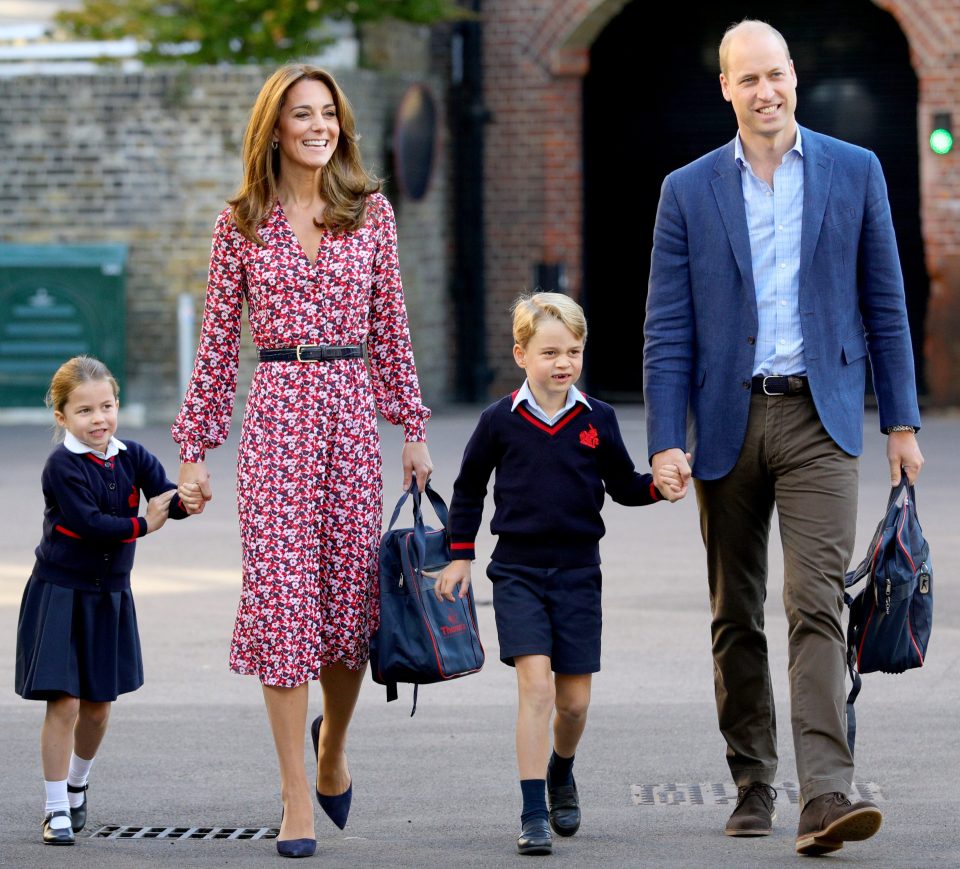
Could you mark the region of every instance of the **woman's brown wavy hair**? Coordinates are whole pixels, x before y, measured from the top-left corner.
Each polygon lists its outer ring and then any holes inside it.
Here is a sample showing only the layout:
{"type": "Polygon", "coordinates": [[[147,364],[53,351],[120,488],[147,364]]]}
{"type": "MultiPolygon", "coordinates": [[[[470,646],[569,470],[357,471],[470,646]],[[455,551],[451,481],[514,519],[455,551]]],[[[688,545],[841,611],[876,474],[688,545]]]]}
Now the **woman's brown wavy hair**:
{"type": "Polygon", "coordinates": [[[229,202],[234,220],[240,232],[251,241],[264,244],[258,233],[259,226],[269,215],[276,201],[280,162],[279,150],[272,148],[273,135],[289,89],[303,78],[325,83],[332,95],[340,130],[336,149],[330,160],[319,174],[319,192],[325,203],[323,224],[315,224],[335,232],[358,230],[365,222],[367,197],[380,189],[380,182],[364,169],[358,144],[359,138],[351,105],[331,74],[321,68],[306,64],[292,63],[279,68],[265,82],[252,109],[243,144],[244,177],[239,192],[229,202]]]}

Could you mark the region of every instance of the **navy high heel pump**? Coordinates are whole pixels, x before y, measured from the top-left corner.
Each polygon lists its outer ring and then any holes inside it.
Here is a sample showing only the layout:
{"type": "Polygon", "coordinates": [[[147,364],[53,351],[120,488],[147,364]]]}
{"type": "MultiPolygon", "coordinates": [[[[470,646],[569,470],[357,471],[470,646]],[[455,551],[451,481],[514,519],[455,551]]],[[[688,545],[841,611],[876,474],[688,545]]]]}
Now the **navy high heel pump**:
{"type": "MultiPolygon", "coordinates": [[[[279,837],[276,841],[276,848],[279,855],[283,857],[296,858],[304,858],[313,856],[316,850],[317,842],[315,838],[304,838],[285,840],[280,840],[279,837]]],[[[281,826],[283,819],[283,810],[281,816],[281,826]]]]}
{"type": "MultiPolygon", "coordinates": [[[[344,793],[334,796],[323,795],[319,789],[315,788],[318,802],[321,808],[334,823],[342,830],[346,825],[352,803],[352,778],[350,784],[344,793]]],[[[318,763],[319,749],[319,730],[324,717],[320,715],[311,723],[311,734],[316,757],[318,763]]]]}

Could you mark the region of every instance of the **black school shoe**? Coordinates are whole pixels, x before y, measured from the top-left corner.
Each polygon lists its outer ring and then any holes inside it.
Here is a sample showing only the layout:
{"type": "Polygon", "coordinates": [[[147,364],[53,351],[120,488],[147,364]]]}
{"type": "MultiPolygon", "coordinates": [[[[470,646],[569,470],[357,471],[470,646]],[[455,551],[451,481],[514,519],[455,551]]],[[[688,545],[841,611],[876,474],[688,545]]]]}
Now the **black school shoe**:
{"type": "Polygon", "coordinates": [[[67,784],[68,793],[84,793],[83,801],[80,806],[70,809],[72,831],[75,833],[82,831],[86,823],[87,817],[87,799],[86,792],[89,785],[75,786],[67,784]]]}
{"type": "Polygon", "coordinates": [[[552,838],[547,820],[542,818],[534,818],[523,822],[521,832],[517,840],[517,850],[520,855],[548,855],[552,853],[552,838]]]}
{"type": "Polygon", "coordinates": [[[549,823],[554,832],[561,836],[567,837],[572,836],[578,831],[581,823],[581,814],[578,793],[575,780],[571,777],[571,784],[553,787],[549,786],[549,771],[548,773],[547,799],[549,810],[549,823]]]}
{"type": "Polygon", "coordinates": [[[55,829],[50,827],[50,821],[55,817],[69,817],[68,811],[58,811],[49,813],[45,817],[42,826],[42,838],[45,845],[75,845],[75,835],[70,825],[63,828],[55,829]]]}

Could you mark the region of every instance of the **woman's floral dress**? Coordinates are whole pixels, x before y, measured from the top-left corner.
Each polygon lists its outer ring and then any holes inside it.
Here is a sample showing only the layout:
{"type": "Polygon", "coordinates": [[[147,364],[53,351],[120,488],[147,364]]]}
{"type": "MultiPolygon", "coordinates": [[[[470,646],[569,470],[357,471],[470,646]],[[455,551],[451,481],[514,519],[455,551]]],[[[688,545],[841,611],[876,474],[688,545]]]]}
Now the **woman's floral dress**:
{"type": "Polygon", "coordinates": [[[243,303],[246,298],[252,339],[258,348],[287,348],[301,344],[366,345],[370,371],[362,359],[315,362],[263,362],[256,367],[245,411],[238,453],[238,508],[242,543],[243,585],[230,652],[230,666],[236,673],[257,674],[265,685],[292,687],[319,676],[320,668],[340,661],[357,670],[368,660],[369,636],[379,623],[376,572],[382,512],[381,454],[375,411],[394,424],[403,424],[407,441],[422,441],[429,410],[421,403],[398,264],[395,219],[389,202],[380,193],[369,196],[365,226],[354,232],[323,234],[315,264],[309,261],[278,202],[259,230],[264,247],[243,238],[225,209],[216,223],[199,349],[187,394],[172,429],[183,462],[195,462],[227,438],[235,396],[243,303]]]}

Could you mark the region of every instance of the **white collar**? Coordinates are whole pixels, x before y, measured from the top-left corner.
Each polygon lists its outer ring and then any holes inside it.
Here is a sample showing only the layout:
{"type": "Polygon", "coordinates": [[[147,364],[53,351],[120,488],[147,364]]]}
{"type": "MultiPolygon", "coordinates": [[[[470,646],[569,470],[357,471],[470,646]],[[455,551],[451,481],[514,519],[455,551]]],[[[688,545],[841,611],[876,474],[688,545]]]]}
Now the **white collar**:
{"type": "Polygon", "coordinates": [[[573,385],[569,388],[565,405],[554,416],[548,416],[537,403],[526,379],[517,392],[510,411],[515,411],[522,401],[526,401],[531,409],[544,421],[551,424],[579,402],[585,405],[588,409],[592,409],[585,396],[573,385]]]}
{"type": "Polygon", "coordinates": [[[70,432],[66,431],[63,443],[66,448],[73,453],[80,454],[91,453],[98,458],[105,460],[109,459],[118,454],[120,450],[126,450],[127,446],[113,435],[107,445],[106,452],[102,453],[95,450],[82,442],[70,432]]]}

